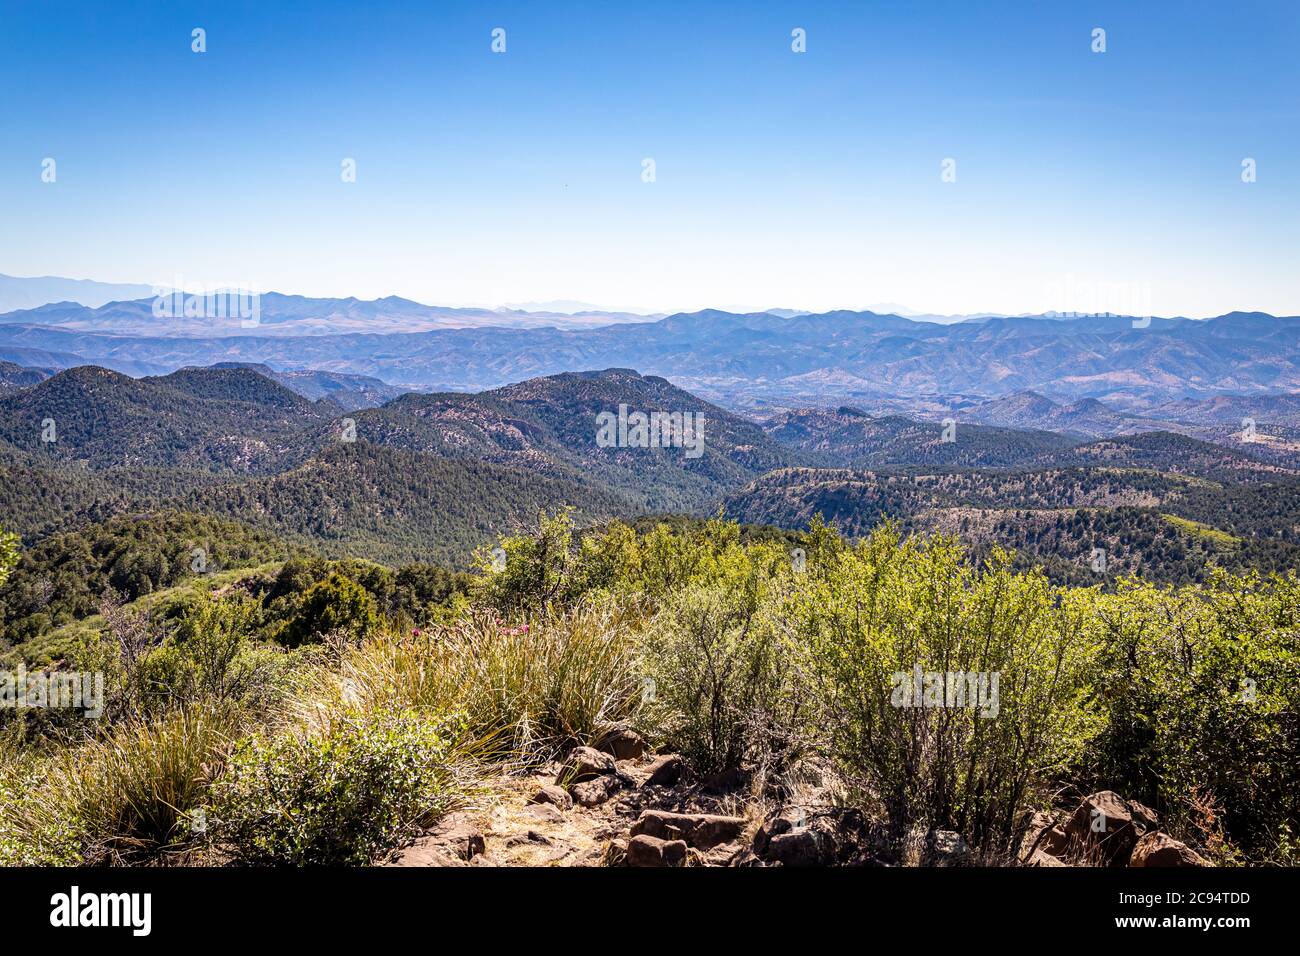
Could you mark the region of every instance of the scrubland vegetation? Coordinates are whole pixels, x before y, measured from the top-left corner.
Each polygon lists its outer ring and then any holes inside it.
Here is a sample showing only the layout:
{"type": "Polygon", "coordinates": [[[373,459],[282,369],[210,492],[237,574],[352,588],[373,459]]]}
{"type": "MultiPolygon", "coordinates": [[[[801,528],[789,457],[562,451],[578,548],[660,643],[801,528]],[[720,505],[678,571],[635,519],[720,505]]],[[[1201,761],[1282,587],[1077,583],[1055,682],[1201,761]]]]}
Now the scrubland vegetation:
{"type": "Polygon", "coordinates": [[[363,864],[376,861],[418,827],[478,798],[482,780],[532,767],[623,726],[683,755],[698,775],[739,773],[758,802],[815,777],[833,803],[857,808],[900,840],[916,825],[956,830],[989,861],[1008,860],[1027,814],[1106,787],[1156,808],[1169,831],[1217,864],[1295,863],[1300,799],[1300,577],[1217,574],[1204,584],[1173,588],[1132,581],[1113,589],[1061,587],[996,550],[975,564],[954,538],[902,536],[888,525],[853,544],[817,520],[805,535],[761,536],[730,521],[613,524],[579,534],[562,512],[541,517],[535,533],[505,538],[474,575],[302,557],[223,578],[220,586],[178,588],[153,603],[110,601],[57,657],[54,667],[106,673],[105,711],[97,721],[57,710],[0,711],[0,863],[363,864]],[[969,707],[897,707],[892,676],[920,665],[925,671],[999,674],[997,716],[969,707]]]}

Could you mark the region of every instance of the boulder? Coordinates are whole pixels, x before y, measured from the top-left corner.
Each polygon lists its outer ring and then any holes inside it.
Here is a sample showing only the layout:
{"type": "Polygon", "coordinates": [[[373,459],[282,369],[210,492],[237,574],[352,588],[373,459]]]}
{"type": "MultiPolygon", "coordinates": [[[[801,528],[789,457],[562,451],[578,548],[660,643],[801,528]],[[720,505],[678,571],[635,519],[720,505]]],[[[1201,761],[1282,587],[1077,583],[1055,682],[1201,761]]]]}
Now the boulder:
{"type": "MultiPolygon", "coordinates": [[[[1058,814],[1052,812],[1034,811],[1023,820],[1020,840],[1017,846],[1017,858],[1024,861],[1031,855],[1035,848],[1051,838],[1049,834],[1057,822],[1058,814]]],[[[1065,839],[1063,830],[1058,830],[1061,840],[1065,839]]]]}
{"type": "Polygon", "coordinates": [[[757,831],[752,842],[754,852],[761,857],[765,854],[768,845],[773,837],[806,827],[808,823],[806,812],[797,807],[786,807],[769,814],[757,831]]]}
{"type": "Polygon", "coordinates": [[[1131,853],[1141,836],[1155,829],[1158,823],[1155,813],[1136,801],[1128,801],[1113,791],[1100,791],[1084,798],[1063,829],[1071,844],[1087,859],[1111,866],[1127,865],[1131,853]]]}
{"type": "Polygon", "coordinates": [[[573,805],[573,798],[564,788],[554,785],[543,785],[537,793],[530,799],[529,804],[551,804],[563,810],[571,809],[573,805]]]}
{"type": "Polygon", "coordinates": [[[1185,844],[1162,832],[1149,832],[1139,839],[1132,852],[1129,862],[1130,867],[1201,867],[1210,866],[1209,862],[1185,844]]]}
{"type": "Polygon", "coordinates": [[[691,847],[702,850],[708,850],[720,844],[731,842],[738,838],[746,824],[745,818],[706,814],[686,814],[663,811],[645,810],[633,825],[631,831],[634,836],[642,834],[666,840],[683,840],[691,847]]]}
{"type": "Polygon", "coordinates": [[[568,756],[557,775],[556,782],[567,787],[608,774],[614,773],[616,769],[613,757],[589,747],[577,747],[568,756]]]}
{"type": "Polygon", "coordinates": [[[718,845],[700,854],[702,864],[708,866],[726,866],[733,865],[736,860],[740,858],[743,849],[739,843],[733,842],[718,845]]]}
{"type": "Polygon", "coordinates": [[[386,865],[404,867],[441,866],[462,866],[485,851],[485,840],[478,828],[465,817],[459,814],[451,814],[441,820],[422,836],[398,852],[392,861],[386,865]]]}
{"type": "Polygon", "coordinates": [[[1041,835],[1041,839],[1034,852],[1041,852],[1058,858],[1064,856],[1070,846],[1070,839],[1062,825],[1058,823],[1046,829],[1041,835]]]}
{"type": "Polygon", "coordinates": [[[625,860],[628,866],[637,867],[679,867],[685,865],[688,849],[687,844],[681,840],[664,840],[645,834],[633,835],[627,844],[625,860]]]}
{"type": "Polygon", "coordinates": [[[678,783],[682,777],[684,770],[684,760],[677,754],[668,754],[656,758],[647,769],[647,778],[644,785],[651,786],[672,786],[678,783]]]}
{"type": "Polygon", "coordinates": [[[601,805],[609,800],[624,785],[618,777],[607,775],[573,785],[570,790],[573,801],[582,806],[590,808],[601,805]]]}
{"type": "Polygon", "coordinates": [[[618,729],[607,734],[598,742],[597,749],[614,757],[615,760],[639,760],[646,752],[648,746],[642,737],[630,729],[618,729]]]}
{"type": "Polygon", "coordinates": [[[820,827],[804,827],[770,837],[762,857],[766,863],[792,867],[828,866],[836,863],[836,848],[833,834],[827,829],[820,827]]]}
{"type": "Polygon", "coordinates": [[[751,851],[765,864],[800,867],[834,865],[839,858],[840,842],[835,822],[827,816],[809,818],[800,808],[786,808],[769,816],[755,834],[751,851]]]}
{"type": "Polygon", "coordinates": [[[1035,867],[1063,867],[1067,865],[1062,860],[1055,856],[1045,852],[1041,849],[1034,849],[1026,862],[1026,866],[1035,867]]]}

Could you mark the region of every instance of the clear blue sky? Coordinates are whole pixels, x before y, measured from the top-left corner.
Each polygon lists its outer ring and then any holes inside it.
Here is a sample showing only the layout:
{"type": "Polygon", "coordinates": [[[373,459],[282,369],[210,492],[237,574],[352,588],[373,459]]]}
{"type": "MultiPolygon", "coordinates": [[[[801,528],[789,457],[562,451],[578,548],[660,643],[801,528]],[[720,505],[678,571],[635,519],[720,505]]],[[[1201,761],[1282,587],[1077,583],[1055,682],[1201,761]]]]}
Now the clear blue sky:
{"type": "Polygon", "coordinates": [[[1300,313],[1300,2],[1138,2],[547,3],[4,3],[0,4],[0,273],[140,281],[240,282],[287,292],[368,297],[397,294],[436,304],[486,304],[562,298],[646,309],[858,307],[895,301],[924,312],[1094,310],[1106,295],[1147,297],[1153,314],[1211,315],[1237,308],[1300,313]],[[191,53],[192,28],[206,29],[208,53],[191,53]],[[507,53],[490,52],[492,28],[507,30],[507,53]],[[1258,182],[1241,183],[1242,158],[1257,160],[1258,182]],[[807,30],[807,53],[790,51],[792,28],[807,30]],[[1107,30],[1107,53],[1091,52],[1093,27],[1107,30]],[[57,182],[41,183],[43,158],[56,159],[57,182]],[[357,182],[341,182],[342,159],[356,159],[357,182]],[[957,182],[940,182],[943,159],[956,159],[957,182]],[[642,159],[655,159],[657,182],[642,183],[642,159]]]}

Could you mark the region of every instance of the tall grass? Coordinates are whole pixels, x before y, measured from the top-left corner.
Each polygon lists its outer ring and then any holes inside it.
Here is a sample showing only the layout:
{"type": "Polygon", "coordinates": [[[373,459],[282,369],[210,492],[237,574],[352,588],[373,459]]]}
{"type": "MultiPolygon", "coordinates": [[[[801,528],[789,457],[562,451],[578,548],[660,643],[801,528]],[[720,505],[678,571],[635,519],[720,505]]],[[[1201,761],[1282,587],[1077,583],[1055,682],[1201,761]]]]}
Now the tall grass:
{"type": "Polygon", "coordinates": [[[244,721],[236,709],[195,705],[155,719],[128,718],[102,734],[49,754],[9,758],[0,774],[0,862],[65,863],[130,863],[187,847],[191,835],[187,815],[202,805],[208,786],[219,771],[231,739],[239,734],[244,721]]]}
{"type": "Polygon", "coordinates": [[[546,759],[570,743],[589,743],[611,726],[633,721],[642,705],[643,692],[633,618],[613,604],[544,611],[516,625],[502,622],[489,613],[475,613],[454,624],[427,631],[384,635],[342,649],[338,662],[320,670],[299,699],[305,718],[352,706],[365,710],[414,708],[434,713],[462,714],[472,735],[495,741],[499,752],[524,760],[546,759]]]}

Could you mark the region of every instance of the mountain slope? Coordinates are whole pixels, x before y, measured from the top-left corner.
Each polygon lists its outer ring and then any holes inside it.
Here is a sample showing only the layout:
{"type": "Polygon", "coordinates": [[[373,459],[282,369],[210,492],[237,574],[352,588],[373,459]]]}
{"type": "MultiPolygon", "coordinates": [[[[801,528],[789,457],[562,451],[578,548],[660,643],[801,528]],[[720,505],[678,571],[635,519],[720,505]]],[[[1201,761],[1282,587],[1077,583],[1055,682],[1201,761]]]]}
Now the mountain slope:
{"type": "Polygon", "coordinates": [[[359,442],[338,443],[296,469],[277,475],[200,491],[177,500],[177,507],[237,519],[295,541],[311,542],[326,554],[362,556],[385,562],[428,561],[465,565],[476,548],[491,548],[499,534],[513,532],[536,521],[539,510],[553,510],[563,505],[575,505],[582,520],[600,520],[629,512],[625,502],[607,492],[491,463],[456,461],[359,442]]]}
{"type": "Polygon", "coordinates": [[[1268,461],[1254,453],[1254,446],[1240,443],[1235,448],[1171,432],[1153,431],[1134,435],[1118,436],[1076,446],[1068,451],[1042,456],[1033,464],[1039,466],[1092,466],[1142,468],[1232,482],[1267,481],[1300,474],[1297,468],[1268,461]]]}
{"type": "Polygon", "coordinates": [[[921,422],[895,415],[874,418],[850,406],[837,409],[800,409],[776,416],[763,423],[764,431],[774,440],[808,455],[815,455],[823,465],[873,468],[917,466],[967,468],[1008,467],[1019,465],[1075,444],[1070,438],[1049,432],[1018,430],[969,424],[954,420],[950,441],[945,441],[945,425],[940,422],[921,422]]]}
{"type": "Polygon", "coordinates": [[[648,510],[697,510],[770,468],[793,462],[798,457],[769,439],[758,426],[699,399],[661,379],[621,368],[598,372],[571,373],[530,380],[482,394],[406,394],[380,408],[356,413],[357,439],[381,445],[520,467],[585,485],[607,487],[648,510]],[[699,457],[691,457],[684,448],[600,447],[597,443],[597,416],[606,411],[616,415],[621,405],[630,411],[687,413],[703,415],[703,449],[699,457]]]}
{"type": "Polygon", "coordinates": [[[37,308],[48,303],[71,302],[85,307],[94,308],[113,301],[146,297],[152,294],[151,286],[140,284],[109,283],[49,276],[39,277],[19,277],[0,275],[0,313],[37,308]]]}
{"type": "Polygon", "coordinates": [[[225,470],[256,473],[274,470],[302,460],[309,451],[303,442],[307,425],[328,421],[333,415],[282,386],[246,369],[184,371],[160,378],[134,379],[102,368],[85,366],[63,371],[34,386],[0,400],[0,439],[46,462],[83,463],[95,468],[138,465],[225,470]]]}
{"type": "Polygon", "coordinates": [[[7,395],[43,381],[54,373],[52,369],[27,367],[7,361],[0,360],[0,396],[7,395]]]}

